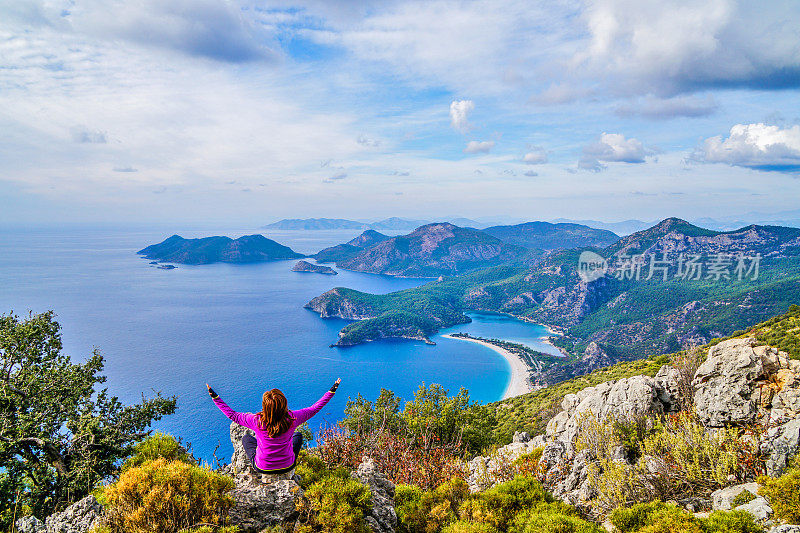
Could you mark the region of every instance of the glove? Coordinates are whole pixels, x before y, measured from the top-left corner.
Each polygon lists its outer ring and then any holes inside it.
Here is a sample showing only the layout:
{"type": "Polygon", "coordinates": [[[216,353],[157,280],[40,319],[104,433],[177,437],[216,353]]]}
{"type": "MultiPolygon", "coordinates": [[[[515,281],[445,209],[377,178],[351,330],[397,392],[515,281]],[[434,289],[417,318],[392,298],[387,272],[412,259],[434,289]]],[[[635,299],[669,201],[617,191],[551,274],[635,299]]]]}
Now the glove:
{"type": "Polygon", "coordinates": [[[212,399],[215,399],[219,397],[217,393],[207,384],[208,392],[212,399]]]}
{"type": "Polygon", "coordinates": [[[339,379],[337,379],[330,389],[330,392],[335,393],[341,381],[340,377],[339,379]]]}

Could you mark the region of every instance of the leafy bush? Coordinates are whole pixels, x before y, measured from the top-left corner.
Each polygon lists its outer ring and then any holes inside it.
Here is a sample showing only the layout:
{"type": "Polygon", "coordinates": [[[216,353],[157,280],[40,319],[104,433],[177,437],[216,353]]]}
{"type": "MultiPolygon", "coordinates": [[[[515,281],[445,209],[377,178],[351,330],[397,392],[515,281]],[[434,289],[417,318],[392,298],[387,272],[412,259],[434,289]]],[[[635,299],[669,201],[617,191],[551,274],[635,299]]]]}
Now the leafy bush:
{"type": "Polygon", "coordinates": [[[760,485],[759,494],[767,498],[776,516],[785,522],[791,524],[800,523],[800,461],[796,456],[786,472],[778,478],[763,476],[757,480],[760,485]]]}
{"type": "Polygon", "coordinates": [[[450,446],[435,444],[426,449],[418,440],[390,432],[378,432],[371,434],[358,434],[335,428],[329,428],[322,431],[318,439],[321,443],[315,451],[329,469],[341,466],[355,469],[365,456],[372,458],[378,469],[396,484],[413,484],[430,490],[454,476],[464,478],[465,474],[459,453],[450,446]]]}
{"type": "Polygon", "coordinates": [[[531,477],[537,477],[540,473],[540,462],[544,448],[542,447],[536,447],[531,452],[521,455],[513,462],[513,466],[518,474],[531,477]]]}
{"type": "Polygon", "coordinates": [[[748,503],[757,497],[757,496],[748,490],[743,490],[733,499],[731,503],[731,507],[734,508],[748,503]]]}
{"type": "Polygon", "coordinates": [[[169,462],[163,457],[142,464],[122,472],[117,482],[106,487],[104,493],[106,504],[106,523],[112,533],[154,533],[182,530],[198,524],[223,524],[234,499],[228,494],[234,487],[234,480],[211,471],[208,467],[202,467],[180,461],[169,462]]]}
{"type": "Polygon", "coordinates": [[[740,436],[736,428],[720,429],[714,432],[708,432],[692,413],[682,412],[667,418],[662,431],[658,431],[646,439],[643,445],[644,453],[662,459],[666,466],[666,471],[662,473],[674,493],[682,493],[705,494],[729,483],[729,476],[735,476],[738,480],[751,479],[760,472],[761,463],[752,459],[760,454],[755,440],[740,436]]]}
{"type": "Polygon", "coordinates": [[[497,529],[488,524],[462,521],[458,521],[450,524],[443,529],[441,533],[499,533],[497,529]]]}
{"type": "Polygon", "coordinates": [[[134,446],[134,455],[127,460],[122,466],[121,470],[125,471],[131,468],[139,466],[148,461],[154,460],[158,458],[165,458],[168,462],[175,461],[179,461],[187,463],[196,463],[195,459],[189,453],[173,436],[158,432],[153,435],[146,438],[142,441],[134,446]]]}
{"type": "Polygon", "coordinates": [[[462,502],[469,497],[469,489],[465,481],[460,478],[455,478],[442,484],[433,490],[423,491],[417,487],[402,485],[396,487],[396,506],[399,522],[399,530],[410,533],[436,533],[449,524],[458,520],[457,512],[462,502]]]}
{"type": "Polygon", "coordinates": [[[545,511],[560,513],[569,511],[569,507],[562,504],[556,504],[552,495],[544,489],[536,479],[529,477],[518,476],[510,481],[498,485],[478,494],[463,503],[459,511],[461,517],[472,521],[488,523],[501,530],[505,530],[518,513],[526,509],[535,509],[540,512],[545,511]]]}
{"type": "Polygon", "coordinates": [[[762,529],[755,521],[753,515],[747,512],[734,510],[732,511],[714,511],[707,519],[701,520],[701,528],[706,533],[761,533],[762,529]]]}
{"type": "Polygon", "coordinates": [[[691,514],[673,505],[668,505],[651,513],[648,523],[637,531],[640,533],[704,533],[700,526],[702,523],[691,514]]]}
{"type": "Polygon", "coordinates": [[[693,515],[671,504],[667,504],[661,501],[636,504],[629,507],[620,507],[614,510],[609,516],[609,520],[620,533],[677,533],[758,533],[762,531],[751,514],[743,511],[715,511],[707,518],[696,519],[693,515]]]}
{"type": "Polygon", "coordinates": [[[400,407],[402,400],[390,391],[383,389],[373,404],[359,395],[355,400],[348,401],[345,411],[345,417],[339,425],[360,436],[378,433],[391,433],[412,439],[424,448],[444,446],[460,453],[476,453],[492,443],[492,429],[496,423],[493,410],[476,402],[470,403],[469,392],[463,388],[454,396],[448,396],[448,390],[437,384],[427,386],[423,383],[415,393],[413,400],[406,403],[401,413],[400,407]]]}
{"type": "Polygon", "coordinates": [[[298,504],[298,509],[301,513],[301,519],[303,523],[297,530],[303,533],[314,532],[351,533],[368,533],[369,529],[364,520],[365,515],[371,509],[371,494],[368,488],[350,477],[347,471],[342,469],[323,473],[305,492],[304,497],[298,504]]]}
{"type": "Polygon", "coordinates": [[[582,419],[576,450],[588,450],[595,460],[589,463],[589,482],[596,495],[594,503],[603,509],[610,510],[628,502],[645,502],[657,499],[665,500],[686,493],[703,495],[728,484],[730,475],[740,480],[751,479],[760,472],[764,465],[757,460],[759,451],[755,440],[742,435],[734,428],[708,432],[692,413],[683,412],[665,417],[663,424],[657,419],[650,419],[649,424],[652,429],[640,432],[631,430],[620,431],[621,424],[610,421],[600,421],[590,413],[582,419]],[[641,459],[634,465],[614,460],[616,448],[623,444],[623,439],[628,439],[627,446],[637,448],[635,455],[641,454],[641,459]]]}
{"type": "Polygon", "coordinates": [[[511,526],[508,530],[511,533],[604,533],[604,530],[597,525],[582,519],[577,516],[564,514],[556,512],[552,512],[533,510],[529,510],[518,515],[511,526]]]}
{"type": "Polygon", "coordinates": [[[618,507],[612,511],[608,517],[610,521],[620,533],[632,533],[637,531],[643,527],[650,521],[653,514],[665,508],[667,504],[657,500],[652,502],[635,504],[629,507],[625,506],[618,507]]]}

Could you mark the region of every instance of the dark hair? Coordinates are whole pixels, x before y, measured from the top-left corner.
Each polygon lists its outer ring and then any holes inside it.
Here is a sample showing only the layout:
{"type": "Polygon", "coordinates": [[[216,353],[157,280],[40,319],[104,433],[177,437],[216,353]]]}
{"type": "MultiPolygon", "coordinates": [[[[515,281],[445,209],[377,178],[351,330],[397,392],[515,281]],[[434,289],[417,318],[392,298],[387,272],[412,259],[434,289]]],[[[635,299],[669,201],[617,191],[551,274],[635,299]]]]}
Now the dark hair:
{"type": "Polygon", "coordinates": [[[293,419],[289,414],[286,397],[279,389],[273,389],[264,393],[262,399],[262,411],[259,415],[260,419],[260,426],[265,429],[270,437],[274,437],[285,433],[290,427],[293,419]]]}

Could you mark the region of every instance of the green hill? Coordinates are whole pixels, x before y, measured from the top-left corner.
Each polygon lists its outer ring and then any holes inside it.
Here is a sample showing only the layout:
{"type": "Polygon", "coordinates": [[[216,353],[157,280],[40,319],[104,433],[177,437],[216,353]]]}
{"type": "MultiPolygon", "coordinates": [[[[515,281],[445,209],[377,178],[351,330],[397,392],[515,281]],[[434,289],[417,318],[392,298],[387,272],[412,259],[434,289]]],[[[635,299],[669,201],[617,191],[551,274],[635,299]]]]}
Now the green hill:
{"type": "Polygon", "coordinates": [[[217,236],[195,239],[186,239],[176,235],[171,236],[160,243],[149,246],[137,252],[148,259],[166,262],[198,265],[218,262],[235,263],[249,263],[300,258],[305,256],[295,252],[290,248],[258,234],[233,239],[223,236],[217,236]]]}

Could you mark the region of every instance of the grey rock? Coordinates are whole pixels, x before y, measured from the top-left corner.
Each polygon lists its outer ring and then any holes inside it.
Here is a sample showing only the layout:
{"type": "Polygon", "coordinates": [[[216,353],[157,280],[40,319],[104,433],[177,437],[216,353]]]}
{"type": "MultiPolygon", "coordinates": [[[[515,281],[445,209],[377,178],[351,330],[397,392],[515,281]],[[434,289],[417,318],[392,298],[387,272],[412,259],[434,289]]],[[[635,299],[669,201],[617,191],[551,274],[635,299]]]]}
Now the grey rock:
{"type": "Polygon", "coordinates": [[[735,508],[735,510],[745,511],[751,514],[759,522],[765,522],[770,519],[773,513],[773,509],[769,505],[766,499],[762,497],[757,497],[751,501],[735,508]]]}
{"type": "Polygon", "coordinates": [[[531,440],[531,435],[527,432],[515,432],[513,437],[512,442],[518,442],[522,443],[527,442],[531,440]]]}
{"type": "Polygon", "coordinates": [[[658,399],[656,384],[653,378],[646,376],[636,376],[615,381],[611,381],[584,389],[575,394],[568,394],[562,402],[562,411],[548,423],[546,438],[550,440],[560,440],[572,443],[578,433],[582,419],[590,413],[602,420],[616,419],[625,420],[634,420],[642,416],[663,412],[663,405],[658,399]]]}
{"type": "Polygon", "coordinates": [[[93,495],[89,495],[68,507],[64,511],[51,515],[45,520],[45,524],[47,533],[86,533],[94,527],[101,523],[103,511],[102,507],[93,495]]]}
{"type": "Polygon", "coordinates": [[[377,470],[373,461],[367,457],[350,476],[370,489],[372,507],[366,519],[369,529],[375,533],[393,533],[397,525],[397,516],[394,506],[395,486],[384,474],[377,470]]]}
{"type": "Polygon", "coordinates": [[[727,424],[740,424],[754,421],[758,413],[758,405],[751,397],[754,391],[754,382],[764,374],[762,359],[755,352],[753,348],[755,341],[749,338],[726,340],[709,349],[708,357],[700,366],[694,376],[693,384],[696,389],[694,397],[697,415],[707,425],[713,427],[721,427],[727,424]]]}
{"type": "Polygon", "coordinates": [[[243,533],[257,533],[270,526],[290,520],[297,515],[296,506],[303,494],[301,487],[293,480],[280,480],[266,484],[256,480],[243,481],[237,478],[237,485],[232,493],[235,503],[230,512],[231,524],[238,525],[243,533]]]}
{"type": "Polygon", "coordinates": [[[770,533],[800,533],[800,525],[792,525],[786,524],[784,525],[777,526],[770,530],[770,533]]]}
{"type": "Polygon", "coordinates": [[[15,526],[18,533],[46,533],[46,528],[44,523],[32,516],[27,516],[16,520],[15,526]]]}
{"type": "Polygon", "coordinates": [[[253,430],[244,427],[232,422],[230,425],[230,437],[233,448],[230,465],[233,474],[241,474],[247,472],[251,469],[250,462],[245,452],[241,442],[243,436],[248,433],[255,436],[253,430]]]}
{"type": "Polygon", "coordinates": [[[767,475],[775,477],[780,476],[784,471],[788,465],[791,458],[797,453],[800,446],[800,418],[790,421],[780,426],[769,429],[763,436],[761,446],[761,453],[767,456],[765,467],[767,475]]]}
{"type": "Polygon", "coordinates": [[[682,401],[679,384],[680,378],[680,372],[674,367],[667,365],[663,365],[654,378],[658,398],[665,406],[667,410],[678,410],[679,406],[682,401]]]}
{"type": "Polygon", "coordinates": [[[733,500],[741,493],[745,491],[748,491],[755,495],[758,495],[759,484],[752,482],[727,487],[714,491],[711,496],[712,500],[712,510],[728,510],[732,509],[733,500]]]}

